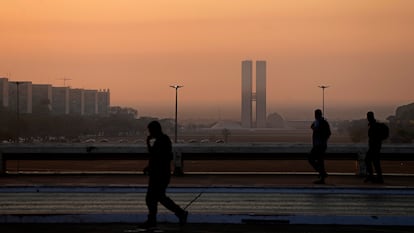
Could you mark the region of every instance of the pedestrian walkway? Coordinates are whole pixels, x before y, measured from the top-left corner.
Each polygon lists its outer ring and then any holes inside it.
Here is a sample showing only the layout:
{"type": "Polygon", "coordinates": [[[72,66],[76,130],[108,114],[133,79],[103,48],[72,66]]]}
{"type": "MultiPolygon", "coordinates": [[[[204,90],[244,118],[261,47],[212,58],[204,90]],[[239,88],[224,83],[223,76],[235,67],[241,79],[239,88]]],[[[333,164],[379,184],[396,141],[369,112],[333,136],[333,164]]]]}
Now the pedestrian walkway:
{"type": "MultiPolygon", "coordinates": [[[[374,225],[414,225],[414,189],[393,188],[365,190],[357,189],[344,189],[336,190],[320,188],[238,188],[173,188],[169,190],[169,195],[180,205],[190,212],[189,223],[232,223],[236,224],[250,222],[286,223],[295,224],[340,224],[347,225],[351,224],[374,225]]],[[[111,189],[92,188],[74,189],[70,187],[64,187],[36,189],[31,190],[26,187],[20,191],[16,188],[0,193],[0,222],[56,222],[60,223],[75,222],[118,222],[131,223],[144,221],[146,217],[145,194],[145,188],[136,188],[130,187],[111,189]]],[[[160,206],[160,222],[176,222],[175,216],[160,206]]]]}
{"type": "MultiPolygon", "coordinates": [[[[191,212],[189,223],[261,223],[319,224],[364,225],[414,225],[414,176],[385,176],[385,184],[365,184],[360,177],[345,175],[330,175],[326,185],[312,185],[313,175],[270,175],[244,174],[213,175],[187,174],[181,177],[173,177],[168,194],[181,205],[191,212]]],[[[144,221],[146,217],[145,195],[146,177],[142,175],[11,175],[0,178],[0,223],[7,223],[86,223],[111,223],[115,222],[132,223],[144,221]]],[[[160,221],[173,223],[177,221],[173,215],[160,207],[160,221]]]]}

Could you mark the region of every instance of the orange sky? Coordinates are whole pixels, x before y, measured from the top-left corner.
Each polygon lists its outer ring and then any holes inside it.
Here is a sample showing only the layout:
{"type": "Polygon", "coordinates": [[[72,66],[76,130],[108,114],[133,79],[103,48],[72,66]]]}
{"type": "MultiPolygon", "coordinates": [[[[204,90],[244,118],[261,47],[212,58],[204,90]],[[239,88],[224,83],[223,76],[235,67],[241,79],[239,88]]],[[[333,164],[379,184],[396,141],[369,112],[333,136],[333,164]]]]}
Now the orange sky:
{"type": "Polygon", "coordinates": [[[344,114],[336,110],[358,107],[363,119],[366,109],[375,111],[380,105],[396,106],[413,102],[414,62],[414,0],[347,0],[300,0],[296,1],[260,0],[153,0],[149,1],[125,0],[1,0],[0,5],[0,76],[5,76],[12,80],[28,80],[34,83],[48,83],[58,86],[63,85],[62,77],[71,78],[67,82],[71,87],[94,89],[110,88],[112,105],[130,106],[138,109],[140,115],[174,117],[175,92],[169,85],[180,84],[186,86],[179,91],[180,110],[182,118],[229,118],[240,119],[241,61],[247,59],[267,60],[267,90],[268,112],[278,112],[295,118],[294,112],[321,107],[321,90],[316,86],[323,84],[332,86],[326,92],[326,111],[337,118],[344,114]],[[288,111],[288,106],[296,111],[288,111]]]}

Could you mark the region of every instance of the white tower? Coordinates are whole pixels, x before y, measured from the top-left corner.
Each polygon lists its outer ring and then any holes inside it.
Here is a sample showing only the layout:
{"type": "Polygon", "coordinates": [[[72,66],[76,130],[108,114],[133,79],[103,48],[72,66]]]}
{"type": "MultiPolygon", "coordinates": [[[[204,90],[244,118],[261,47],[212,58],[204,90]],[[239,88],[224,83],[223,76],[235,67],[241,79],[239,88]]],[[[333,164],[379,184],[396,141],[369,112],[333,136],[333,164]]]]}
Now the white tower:
{"type": "Polygon", "coordinates": [[[252,126],[252,61],[242,61],[242,91],[241,122],[241,126],[244,128],[251,128],[252,126]]]}
{"type": "Polygon", "coordinates": [[[256,61],[256,92],[253,91],[252,82],[253,84],[253,64],[251,60],[242,61],[242,90],[241,123],[242,128],[253,128],[253,101],[257,102],[256,103],[256,127],[261,128],[266,128],[266,61],[256,61]]]}
{"type": "Polygon", "coordinates": [[[256,127],[259,128],[266,128],[266,61],[256,61],[256,127]]]}

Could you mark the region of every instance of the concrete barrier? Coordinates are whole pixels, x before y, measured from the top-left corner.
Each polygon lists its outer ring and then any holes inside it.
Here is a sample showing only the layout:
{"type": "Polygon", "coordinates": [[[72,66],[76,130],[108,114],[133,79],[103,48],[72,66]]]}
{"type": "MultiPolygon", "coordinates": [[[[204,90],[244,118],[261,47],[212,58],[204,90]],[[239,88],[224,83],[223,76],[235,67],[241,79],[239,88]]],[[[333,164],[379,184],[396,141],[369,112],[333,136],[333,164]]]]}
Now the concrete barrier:
{"type": "MultiPolygon", "coordinates": [[[[0,145],[0,172],[4,174],[6,170],[5,164],[7,160],[116,160],[148,160],[147,149],[145,145],[110,145],[88,144],[41,144],[37,145],[23,144],[9,144],[7,145],[0,145]]],[[[174,173],[179,174],[184,174],[184,162],[187,160],[305,160],[311,148],[311,144],[251,144],[246,143],[242,144],[174,144],[174,173]]],[[[354,160],[357,164],[356,166],[362,167],[362,162],[360,155],[365,153],[368,147],[364,144],[336,144],[329,145],[326,156],[326,160],[354,160]]],[[[401,161],[414,161],[414,144],[407,144],[405,145],[384,145],[382,152],[382,160],[401,161]]]]}

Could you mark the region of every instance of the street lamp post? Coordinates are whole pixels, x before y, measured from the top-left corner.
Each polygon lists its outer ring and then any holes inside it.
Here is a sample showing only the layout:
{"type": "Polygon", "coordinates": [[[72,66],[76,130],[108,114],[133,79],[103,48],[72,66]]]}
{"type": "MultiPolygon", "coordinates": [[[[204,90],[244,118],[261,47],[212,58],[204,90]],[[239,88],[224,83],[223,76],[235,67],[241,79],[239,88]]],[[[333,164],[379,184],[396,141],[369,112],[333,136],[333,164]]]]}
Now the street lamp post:
{"type": "Polygon", "coordinates": [[[325,109],[324,111],[325,107],[325,102],[324,93],[325,89],[329,87],[330,86],[323,85],[319,86],[318,87],[322,89],[322,113],[324,117],[325,109]]]}
{"type": "MultiPolygon", "coordinates": [[[[183,168],[182,157],[180,152],[175,151],[174,154],[174,166],[175,166],[173,174],[177,176],[179,176],[183,175],[183,168]]],[[[178,89],[184,86],[176,85],[171,85],[170,87],[175,89],[176,98],[175,99],[175,135],[174,142],[177,143],[177,132],[178,122],[177,118],[178,112],[178,89]]]]}
{"type": "Polygon", "coordinates": [[[175,99],[175,135],[174,142],[177,143],[177,133],[178,121],[177,117],[178,113],[178,89],[183,87],[184,86],[176,85],[171,85],[170,87],[175,89],[176,98],[175,99]]]}

